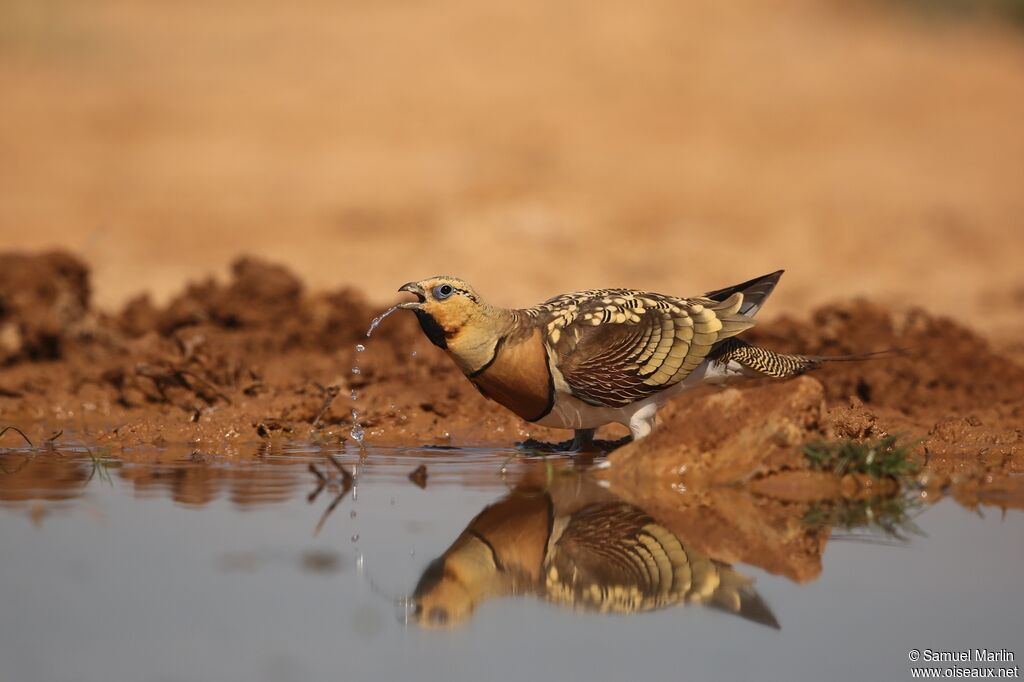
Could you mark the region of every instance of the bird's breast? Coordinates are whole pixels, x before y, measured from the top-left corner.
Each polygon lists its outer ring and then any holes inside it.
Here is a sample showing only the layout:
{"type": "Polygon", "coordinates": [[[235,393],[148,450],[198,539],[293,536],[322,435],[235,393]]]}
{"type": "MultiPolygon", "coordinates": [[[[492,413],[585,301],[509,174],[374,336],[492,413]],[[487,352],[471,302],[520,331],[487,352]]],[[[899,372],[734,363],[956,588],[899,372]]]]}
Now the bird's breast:
{"type": "Polygon", "coordinates": [[[498,344],[493,359],[483,369],[468,377],[485,396],[500,403],[527,421],[537,421],[549,413],[554,403],[554,384],[548,364],[548,356],[539,330],[534,330],[530,336],[521,339],[511,340],[498,344]]]}

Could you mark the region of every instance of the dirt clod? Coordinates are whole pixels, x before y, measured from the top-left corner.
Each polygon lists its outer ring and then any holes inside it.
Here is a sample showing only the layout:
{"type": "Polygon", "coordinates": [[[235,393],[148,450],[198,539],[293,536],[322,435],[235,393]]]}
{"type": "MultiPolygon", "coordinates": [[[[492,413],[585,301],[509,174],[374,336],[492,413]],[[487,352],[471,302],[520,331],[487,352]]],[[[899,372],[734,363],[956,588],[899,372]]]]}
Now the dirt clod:
{"type": "Polygon", "coordinates": [[[51,360],[61,357],[69,344],[87,331],[91,291],[87,266],[73,255],[60,250],[36,255],[21,253],[0,253],[0,364],[23,360],[51,360]]]}
{"type": "Polygon", "coordinates": [[[428,475],[426,466],[421,464],[408,475],[409,480],[422,489],[426,488],[428,475]]]}

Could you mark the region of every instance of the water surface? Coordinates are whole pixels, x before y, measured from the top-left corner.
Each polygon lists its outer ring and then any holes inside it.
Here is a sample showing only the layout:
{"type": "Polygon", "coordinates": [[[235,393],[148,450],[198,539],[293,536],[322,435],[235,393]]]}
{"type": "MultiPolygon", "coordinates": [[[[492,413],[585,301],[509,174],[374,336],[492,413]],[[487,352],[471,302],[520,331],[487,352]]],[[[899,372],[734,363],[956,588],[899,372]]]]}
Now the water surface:
{"type": "Polygon", "coordinates": [[[832,528],[831,522],[862,520],[878,511],[776,506],[771,517],[757,518],[763,502],[695,511],[684,521],[665,517],[665,501],[685,500],[697,491],[661,491],[649,510],[635,491],[621,500],[591,473],[561,460],[524,462],[502,451],[339,450],[297,447],[224,461],[190,453],[153,452],[150,463],[123,463],[82,453],[0,453],[0,681],[220,680],[422,679],[796,679],[910,679],[908,649],[1006,648],[1020,655],[1024,622],[1019,574],[1024,552],[1022,513],[988,508],[972,512],[949,501],[899,512],[889,530],[832,528]],[[764,527],[750,536],[719,537],[705,519],[739,509],[756,510],[727,520],[729,528],[764,527]],[[332,454],[355,474],[355,485],[346,492],[337,475],[323,488],[308,466],[338,475],[324,455],[332,454]],[[769,560],[771,546],[745,555],[744,542],[789,542],[769,560]],[[421,463],[428,468],[423,488],[407,477],[421,463]]]}

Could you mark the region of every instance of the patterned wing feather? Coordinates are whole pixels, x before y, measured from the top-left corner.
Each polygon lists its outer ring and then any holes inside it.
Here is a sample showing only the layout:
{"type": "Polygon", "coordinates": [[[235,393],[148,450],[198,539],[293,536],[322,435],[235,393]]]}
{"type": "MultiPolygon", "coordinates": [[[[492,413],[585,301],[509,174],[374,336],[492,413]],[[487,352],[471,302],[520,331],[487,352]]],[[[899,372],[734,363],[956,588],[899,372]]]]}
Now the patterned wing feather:
{"type": "Polygon", "coordinates": [[[605,612],[634,613],[681,604],[705,604],[775,628],[780,626],[771,611],[753,588],[753,580],[729,566],[685,546],[675,534],[638,508],[623,502],[596,503],[555,521],[553,536],[543,563],[546,597],[553,601],[570,604],[577,608],[605,612]]]}
{"type": "Polygon", "coordinates": [[[554,352],[557,367],[574,395],[588,404],[612,407],[624,406],[666,389],[685,379],[709,354],[714,344],[754,325],[753,320],[739,312],[743,302],[743,292],[737,292],[721,301],[704,298],[683,299],[639,291],[616,289],[591,291],[560,296],[527,312],[546,325],[547,339],[554,352]]]}
{"type": "Polygon", "coordinates": [[[545,585],[548,598],[588,609],[628,613],[658,608],[683,601],[690,589],[692,576],[686,551],[677,538],[636,507],[624,503],[595,504],[574,513],[569,519],[545,559],[545,585]]]}

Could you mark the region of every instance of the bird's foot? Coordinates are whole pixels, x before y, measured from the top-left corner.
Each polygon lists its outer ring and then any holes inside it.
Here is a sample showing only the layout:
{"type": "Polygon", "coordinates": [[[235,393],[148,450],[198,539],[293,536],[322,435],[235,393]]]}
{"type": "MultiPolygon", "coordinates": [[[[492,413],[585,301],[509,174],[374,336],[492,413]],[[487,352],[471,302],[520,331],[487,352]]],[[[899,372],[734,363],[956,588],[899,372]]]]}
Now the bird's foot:
{"type": "Polygon", "coordinates": [[[554,454],[566,454],[571,452],[571,446],[573,441],[569,440],[560,442],[547,442],[531,438],[524,441],[516,443],[515,447],[528,455],[546,456],[554,454]]]}
{"type": "Polygon", "coordinates": [[[621,446],[633,440],[631,435],[615,440],[593,439],[593,430],[589,430],[589,434],[582,434],[578,431],[574,439],[552,443],[531,439],[516,444],[517,448],[539,456],[546,456],[554,454],[568,454],[581,459],[593,458],[599,456],[604,456],[621,446]]]}

